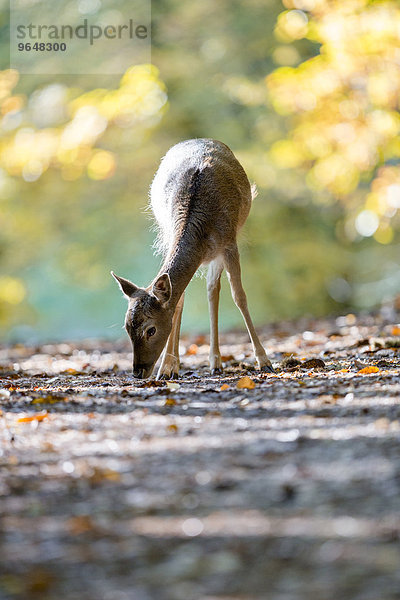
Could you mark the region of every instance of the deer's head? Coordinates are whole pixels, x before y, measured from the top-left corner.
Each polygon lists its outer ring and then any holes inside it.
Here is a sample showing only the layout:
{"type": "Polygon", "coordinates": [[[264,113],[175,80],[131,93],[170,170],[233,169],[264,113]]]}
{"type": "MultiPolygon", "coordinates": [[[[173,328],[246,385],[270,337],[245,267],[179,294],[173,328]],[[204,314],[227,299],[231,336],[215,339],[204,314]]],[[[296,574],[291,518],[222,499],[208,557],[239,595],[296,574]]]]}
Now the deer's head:
{"type": "Polygon", "coordinates": [[[155,364],[161,353],[166,343],[172,327],[173,309],[170,305],[171,293],[171,282],[168,274],[166,273],[158,277],[152,285],[145,289],[137,286],[125,278],[119,277],[112,273],[123,293],[128,298],[128,307],[125,318],[125,328],[131,340],[133,349],[133,376],[140,378],[146,378],[151,375],[155,364]]]}

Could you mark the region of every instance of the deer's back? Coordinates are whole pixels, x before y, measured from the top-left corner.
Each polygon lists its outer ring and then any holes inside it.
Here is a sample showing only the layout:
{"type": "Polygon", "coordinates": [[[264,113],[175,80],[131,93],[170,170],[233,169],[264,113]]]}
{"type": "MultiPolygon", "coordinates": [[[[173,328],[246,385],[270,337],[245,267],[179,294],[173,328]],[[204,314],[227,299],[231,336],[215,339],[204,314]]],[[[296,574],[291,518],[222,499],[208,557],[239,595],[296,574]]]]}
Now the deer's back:
{"type": "Polygon", "coordinates": [[[245,172],[229,148],[219,141],[208,139],[195,139],[182,142],[172,147],[164,157],[156,174],[151,187],[151,206],[160,230],[159,243],[165,253],[179,236],[189,235],[203,245],[205,250],[205,261],[210,260],[235,241],[238,229],[242,226],[248,215],[251,204],[251,188],[245,172]]]}

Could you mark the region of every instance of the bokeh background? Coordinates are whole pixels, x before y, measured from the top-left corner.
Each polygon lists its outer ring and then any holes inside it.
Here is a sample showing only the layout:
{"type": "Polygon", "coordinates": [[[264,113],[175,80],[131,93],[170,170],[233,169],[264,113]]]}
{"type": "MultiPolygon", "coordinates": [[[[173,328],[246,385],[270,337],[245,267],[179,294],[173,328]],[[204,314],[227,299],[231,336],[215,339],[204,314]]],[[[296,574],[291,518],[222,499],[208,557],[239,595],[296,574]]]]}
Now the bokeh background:
{"type": "MultiPolygon", "coordinates": [[[[399,247],[400,161],[400,7],[398,1],[338,0],[201,0],[152,0],[152,65],[132,65],[122,77],[28,76],[9,69],[7,0],[1,0],[0,49],[0,324],[2,340],[14,341],[121,336],[125,302],[109,273],[111,269],[141,285],[148,285],[160,264],[150,248],[155,236],[146,208],[149,186],[163,154],[175,142],[192,137],[213,137],[230,145],[259,191],[241,241],[243,273],[252,313],[257,324],[283,319],[370,309],[400,292],[399,247]]],[[[197,332],[208,329],[205,282],[198,276],[189,286],[183,321],[183,330],[197,332]]],[[[227,329],[241,324],[241,319],[224,281],[220,322],[227,329]]],[[[80,0],[92,19],[103,10],[101,0],[80,0]]],[[[130,2],[119,1],[114,10],[130,2]]]]}

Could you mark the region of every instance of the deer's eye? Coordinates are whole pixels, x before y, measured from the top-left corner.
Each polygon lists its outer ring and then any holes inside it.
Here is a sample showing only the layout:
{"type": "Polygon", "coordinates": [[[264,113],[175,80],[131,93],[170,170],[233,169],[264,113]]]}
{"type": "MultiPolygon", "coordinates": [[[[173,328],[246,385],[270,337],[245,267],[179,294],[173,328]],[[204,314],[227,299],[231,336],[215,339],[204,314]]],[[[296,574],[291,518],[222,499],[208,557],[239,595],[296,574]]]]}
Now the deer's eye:
{"type": "Polygon", "coordinates": [[[147,330],[147,335],[148,337],[152,337],[156,332],[156,328],[154,327],[152,327],[147,330]]]}

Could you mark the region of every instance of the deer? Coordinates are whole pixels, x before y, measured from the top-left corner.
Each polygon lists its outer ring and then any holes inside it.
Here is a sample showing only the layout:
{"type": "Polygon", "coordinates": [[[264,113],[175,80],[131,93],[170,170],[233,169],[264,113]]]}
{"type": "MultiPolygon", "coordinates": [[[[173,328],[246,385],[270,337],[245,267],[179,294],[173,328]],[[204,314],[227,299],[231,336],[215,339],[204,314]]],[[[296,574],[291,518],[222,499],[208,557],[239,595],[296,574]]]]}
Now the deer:
{"type": "Polygon", "coordinates": [[[210,319],[210,342],[209,359],[212,376],[223,372],[218,335],[218,311],[222,271],[226,269],[233,299],[243,317],[252,345],[257,369],[273,373],[274,369],[259,339],[249,313],[246,294],[242,285],[240,260],[236,237],[248,216],[255,193],[243,168],[228,146],[217,140],[200,138],[183,141],[171,147],[161,161],[150,188],[150,204],[158,229],[156,245],[163,257],[161,269],[148,287],[142,288],[110,271],[129,303],[125,318],[125,328],[132,342],[133,354],[133,377],[142,379],[151,377],[156,363],[163,351],[156,379],[176,379],[179,375],[179,339],[185,289],[200,266],[207,265],[207,291],[210,319]]]}

